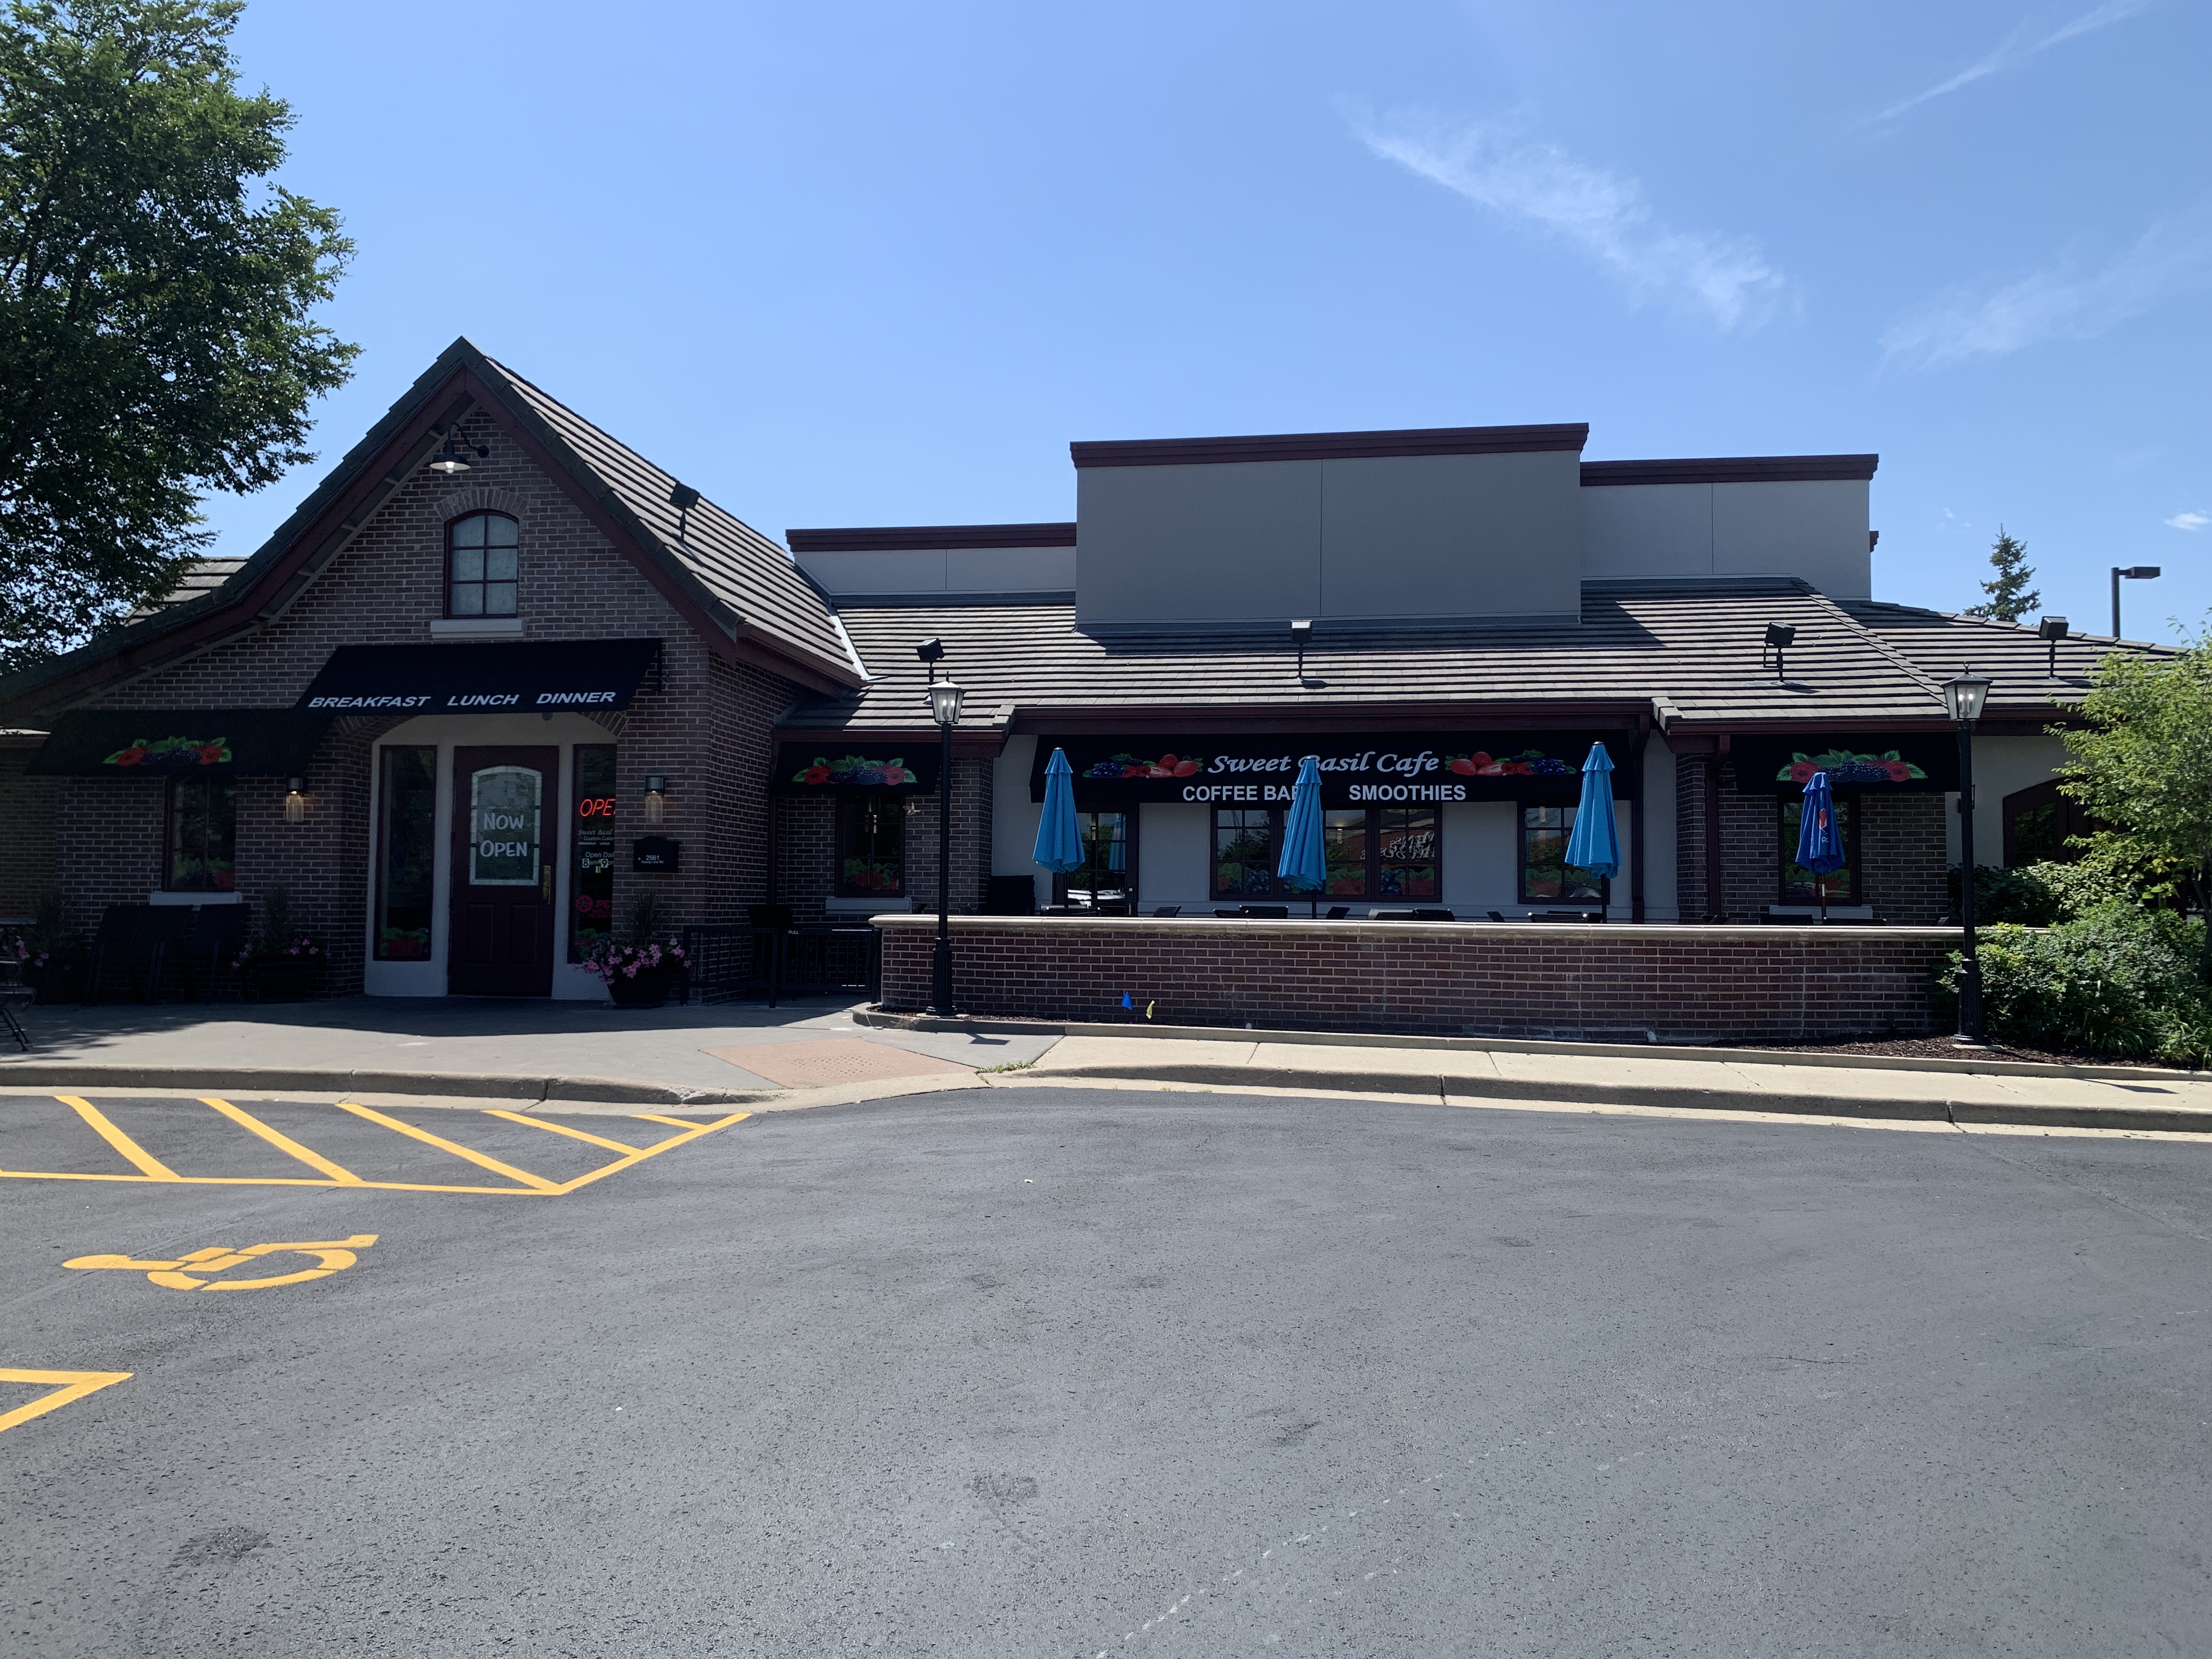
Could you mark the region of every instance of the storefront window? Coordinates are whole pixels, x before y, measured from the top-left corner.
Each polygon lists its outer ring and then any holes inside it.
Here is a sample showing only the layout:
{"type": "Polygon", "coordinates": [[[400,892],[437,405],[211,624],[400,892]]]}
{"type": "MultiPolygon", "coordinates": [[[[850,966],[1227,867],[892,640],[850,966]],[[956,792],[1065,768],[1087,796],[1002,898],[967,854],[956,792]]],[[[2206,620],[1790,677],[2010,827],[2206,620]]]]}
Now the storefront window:
{"type": "Polygon", "coordinates": [[[1331,897],[1366,898],[1369,895],[1369,812],[1366,809],[1327,810],[1323,814],[1323,842],[1328,872],[1325,891],[1331,897]]]}
{"type": "Polygon", "coordinates": [[[1441,894],[1438,820],[1433,810],[1388,808],[1378,809],[1378,875],[1381,897],[1389,900],[1437,900],[1441,894]]]}
{"type": "Polygon", "coordinates": [[[1274,891],[1278,815],[1269,809],[1216,809],[1213,814],[1214,874],[1212,891],[1216,897],[1245,897],[1274,891]]]}
{"type": "Polygon", "coordinates": [[[1130,900],[1134,886],[1133,860],[1131,855],[1132,815],[1116,811],[1078,811],[1077,821],[1085,862],[1080,869],[1054,877],[1056,902],[1086,908],[1123,906],[1130,900]]]}
{"type": "Polygon", "coordinates": [[[1844,866],[1818,878],[1796,863],[1802,810],[1802,798],[1779,800],[1778,844],[1781,878],[1778,902],[1788,904],[1815,904],[1820,901],[1815,881],[1824,885],[1829,904],[1858,902],[1858,852],[1854,797],[1840,795],[1833,797],[1837,820],[1847,860],[1844,866]]]}
{"type": "Polygon", "coordinates": [[[169,789],[167,853],[165,885],[168,890],[185,891],[234,891],[235,785],[229,778],[187,778],[173,781],[169,789]]]}
{"type": "Polygon", "coordinates": [[[903,859],[904,801],[898,799],[844,798],[838,802],[835,893],[840,896],[870,897],[899,896],[904,894],[903,859]]]}
{"type": "Polygon", "coordinates": [[[1607,902],[1607,882],[1564,861],[1577,808],[1555,806],[1522,806],[1522,811],[1520,900],[1524,902],[1607,902]]]}
{"type": "Polygon", "coordinates": [[[374,958],[385,961],[422,961],[430,958],[434,853],[436,750],[434,747],[386,747],[380,751],[379,888],[374,958]]]}
{"type": "Polygon", "coordinates": [[[477,514],[455,520],[448,528],[448,616],[454,617],[509,617],[517,615],[519,533],[518,521],[501,514],[477,514]]]}
{"type": "Polygon", "coordinates": [[[572,837],[571,912],[567,958],[571,962],[583,961],[593,947],[607,939],[612,927],[615,848],[616,746],[579,744],[574,750],[574,796],[576,804],[572,837]]]}

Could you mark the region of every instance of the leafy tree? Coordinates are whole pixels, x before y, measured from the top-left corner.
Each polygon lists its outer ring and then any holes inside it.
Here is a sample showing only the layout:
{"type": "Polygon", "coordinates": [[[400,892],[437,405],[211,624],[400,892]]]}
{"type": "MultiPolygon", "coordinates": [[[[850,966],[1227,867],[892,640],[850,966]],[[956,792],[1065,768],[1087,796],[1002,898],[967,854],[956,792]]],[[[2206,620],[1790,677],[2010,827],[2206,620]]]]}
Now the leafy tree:
{"type": "Polygon", "coordinates": [[[2002,526],[1989,558],[1996,574],[1980,586],[1986,597],[1985,602],[1968,608],[1963,614],[2014,623],[2041,604],[2040,592],[2028,587],[2035,571],[2025,563],[2026,545],[2008,534],[2002,526]]]}
{"type": "MultiPolygon", "coordinates": [[[[2169,658],[2114,653],[2101,661],[2081,709],[2092,725],[2082,731],[2053,728],[2074,757],[2062,769],[2065,791],[2112,829],[2092,838],[2092,847],[2116,836],[2113,850],[2142,864],[2165,863],[2195,878],[2175,896],[2186,904],[2190,885],[2201,906],[2212,893],[2212,629],[2169,658]]],[[[2207,925],[2199,965],[2200,980],[2212,985],[2212,925],[2207,925]]]]}
{"type": "Polygon", "coordinates": [[[343,383],[356,350],[312,320],[352,252],[333,212],[265,181],[284,158],[290,108],[269,93],[241,94],[228,45],[243,0],[14,0],[0,11],[0,672],[13,672],[70,647],[147,599],[167,592],[208,538],[195,508],[200,492],[254,490],[311,456],[301,448],[310,399],[343,383]]]}

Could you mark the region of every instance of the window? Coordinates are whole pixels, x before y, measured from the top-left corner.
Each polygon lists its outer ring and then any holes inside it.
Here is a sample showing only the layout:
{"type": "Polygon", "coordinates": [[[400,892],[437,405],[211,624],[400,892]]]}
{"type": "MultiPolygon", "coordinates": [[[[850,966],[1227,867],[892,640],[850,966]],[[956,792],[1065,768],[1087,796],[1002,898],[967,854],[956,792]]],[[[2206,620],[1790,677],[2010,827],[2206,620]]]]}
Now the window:
{"type": "Polygon", "coordinates": [[[904,802],[899,799],[843,798],[837,802],[835,894],[841,897],[897,897],[904,894],[903,862],[904,802]]]}
{"type": "Polygon", "coordinates": [[[2095,827],[2083,807],[2062,793],[2057,780],[2047,780],[2002,798],[2003,862],[2008,868],[2044,861],[2072,861],[2081,857],[2081,850],[2068,844],[2072,837],[2089,836],[2095,827]]]}
{"type": "Polygon", "coordinates": [[[1076,817],[1085,861],[1080,869],[1054,876],[1054,902],[1085,908],[1126,906],[1135,890],[1134,865],[1132,852],[1133,815],[1126,812],[1079,811],[1076,817]]]}
{"type": "Polygon", "coordinates": [[[377,913],[374,953],[379,961],[428,961],[431,955],[431,925],[434,884],[436,750],[434,747],[388,747],[380,750],[380,772],[377,913]]]}
{"type": "MultiPolygon", "coordinates": [[[[1339,899],[1434,902],[1441,893],[1438,820],[1435,808],[1325,808],[1322,816],[1323,844],[1328,872],[1322,896],[1339,899]]],[[[1214,815],[1214,897],[1291,896],[1298,891],[1275,877],[1285,814],[1279,809],[1216,809],[1214,815]]]]}
{"type": "Polygon", "coordinates": [[[1279,814],[1267,808],[1215,809],[1213,813],[1213,897],[1263,896],[1274,891],[1279,814]]]}
{"type": "Polygon", "coordinates": [[[452,617],[510,617],[517,615],[519,527],[516,520],[504,514],[486,513],[470,515],[453,521],[448,527],[448,575],[447,614],[452,617]]]}
{"type": "Polygon", "coordinates": [[[180,778],[170,783],[165,888],[181,891],[228,892],[235,888],[235,784],[230,778],[180,778]]]}
{"type": "Polygon", "coordinates": [[[583,961],[592,947],[608,939],[612,927],[615,848],[616,746],[578,744],[574,750],[574,821],[572,837],[571,911],[568,931],[568,960],[583,961]]]}
{"type": "Polygon", "coordinates": [[[1606,903],[1610,884],[1565,862],[1565,855],[1577,808],[1557,806],[1525,806],[1522,807],[1520,901],[1523,902],[1563,902],[1606,903]]]}
{"type": "Polygon", "coordinates": [[[1802,811],[1802,799],[1780,799],[1778,851],[1781,871],[1779,902],[1785,904],[1814,905],[1820,902],[1820,886],[1824,886],[1827,904],[1849,904],[1859,902],[1856,799],[1848,794],[1834,796],[1837,821],[1846,857],[1845,865],[1819,878],[1795,863],[1802,811]]]}

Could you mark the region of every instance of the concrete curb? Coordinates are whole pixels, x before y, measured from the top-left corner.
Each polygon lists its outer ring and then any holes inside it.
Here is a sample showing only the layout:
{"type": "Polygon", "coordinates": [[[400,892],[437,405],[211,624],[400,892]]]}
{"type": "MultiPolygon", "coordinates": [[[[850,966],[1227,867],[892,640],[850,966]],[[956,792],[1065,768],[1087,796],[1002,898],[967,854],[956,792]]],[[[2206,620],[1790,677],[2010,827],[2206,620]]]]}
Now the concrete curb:
{"type": "Polygon", "coordinates": [[[1398,1034],[1175,1026],[1148,1023],[1058,1023],[1007,1018],[950,1018],[860,1009],[852,1013],[856,1024],[878,1029],[1013,1035],[1158,1038],[1315,1046],[1523,1053],[1641,1060],[1682,1060],[1733,1064],[2087,1079],[2212,1081],[2212,1073],[2153,1066],[2060,1065],[1988,1059],[1954,1060],[1681,1045],[1586,1042],[1496,1037],[1406,1036],[1398,1034]]]}
{"type": "Polygon", "coordinates": [[[1410,1073],[1183,1063],[1152,1066],[1103,1063],[1029,1070],[1021,1074],[1030,1085],[1089,1078],[1196,1084],[1216,1087],[1250,1086],[1471,1099],[1504,1099],[1607,1106],[1632,1106],[1815,1116],[2052,1127],[2074,1127],[2212,1134],[2212,1109],[2178,1107],[2061,1105],[1956,1101],[1933,1096],[1887,1100],[1638,1084],[1480,1078],[1410,1073]]]}
{"type": "Polygon", "coordinates": [[[785,1091],[693,1090],[636,1080],[575,1076],[535,1077],[498,1073],[390,1072],[341,1069],[164,1066],[105,1062],[0,1061],[0,1086],[57,1087],[79,1091],[101,1087],[247,1092],[298,1091],[441,1096],[537,1102],[571,1101],[695,1107],[747,1105],[780,1098],[785,1091]]]}

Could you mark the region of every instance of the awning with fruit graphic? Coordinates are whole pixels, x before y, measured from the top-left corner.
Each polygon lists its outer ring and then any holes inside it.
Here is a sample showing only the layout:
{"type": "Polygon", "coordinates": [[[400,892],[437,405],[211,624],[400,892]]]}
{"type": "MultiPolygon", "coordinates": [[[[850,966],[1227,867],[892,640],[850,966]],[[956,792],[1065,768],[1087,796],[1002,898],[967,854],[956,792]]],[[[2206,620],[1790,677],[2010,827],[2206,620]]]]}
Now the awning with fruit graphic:
{"type": "Polygon", "coordinates": [[[45,775],[175,777],[181,775],[303,775],[329,719],[288,709],[76,710],[63,715],[26,769],[45,775]]]}
{"type": "Polygon", "coordinates": [[[774,793],[802,796],[841,793],[876,795],[933,793],[939,771],[939,744],[928,739],[860,738],[781,743],[770,783],[774,793]]]}
{"type": "Polygon", "coordinates": [[[1302,757],[1319,756],[1326,806],[1430,805],[1475,800],[1515,800],[1540,805],[1574,803],[1579,797],[1582,766],[1593,742],[1603,742],[1614,765],[1615,796],[1632,799],[1640,783],[1630,764],[1634,734],[1625,732],[1453,732],[1333,733],[1039,738],[1031,780],[1031,799],[1042,799],[1044,769],[1055,745],[1068,754],[1079,803],[1165,801],[1224,805],[1275,805],[1288,803],[1302,757]]]}
{"type": "Polygon", "coordinates": [[[1797,795],[1814,772],[1826,771],[1832,790],[1874,793],[1938,793],[1957,789],[1956,738],[1946,734],[1816,733],[1805,736],[1739,736],[1731,740],[1730,755],[1738,793],[1797,795]]]}

